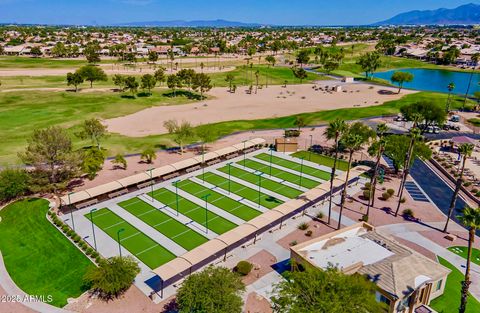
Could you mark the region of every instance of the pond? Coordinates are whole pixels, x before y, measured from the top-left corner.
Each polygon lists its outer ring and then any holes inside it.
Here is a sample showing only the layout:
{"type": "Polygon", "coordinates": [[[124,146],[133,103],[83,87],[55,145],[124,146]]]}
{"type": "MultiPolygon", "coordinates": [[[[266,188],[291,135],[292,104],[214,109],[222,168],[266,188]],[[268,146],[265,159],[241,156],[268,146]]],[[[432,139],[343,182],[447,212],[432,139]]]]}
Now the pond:
{"type": "MultiPolygon", "coordinates": [[[[448,93],[447,85],[452,82],[455,84],[454,94],[464,95],[467,89],[471,73],[469,72],[458,72],[445,70],[423,69],[402,69],[400,70],[392,70],[384,72],[380,72],[373,74],[374,77],[386,80],[391,83],[390,78],[395,71],[409,72],[414,75],[413,81],[409,83],[404,83],[404,88],[406,88],[423,91],[443,92],[448,93]]],[[[473,75],[469,92],[469,96],[473,96],[474,92],[480,91],[480,75],[478,72],[473,75]]]]}

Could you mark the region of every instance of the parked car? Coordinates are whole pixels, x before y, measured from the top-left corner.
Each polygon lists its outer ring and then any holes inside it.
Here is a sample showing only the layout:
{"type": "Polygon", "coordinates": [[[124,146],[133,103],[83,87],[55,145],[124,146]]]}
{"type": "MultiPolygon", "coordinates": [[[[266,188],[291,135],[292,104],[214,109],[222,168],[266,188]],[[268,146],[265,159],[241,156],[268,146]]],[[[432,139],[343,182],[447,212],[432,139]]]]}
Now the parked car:
{"type": "Polygon", "coordinates": [[[451,122],[459,122],[460,120],[460,116],[458,115],[452,115],[450,119],[451,122]]]}

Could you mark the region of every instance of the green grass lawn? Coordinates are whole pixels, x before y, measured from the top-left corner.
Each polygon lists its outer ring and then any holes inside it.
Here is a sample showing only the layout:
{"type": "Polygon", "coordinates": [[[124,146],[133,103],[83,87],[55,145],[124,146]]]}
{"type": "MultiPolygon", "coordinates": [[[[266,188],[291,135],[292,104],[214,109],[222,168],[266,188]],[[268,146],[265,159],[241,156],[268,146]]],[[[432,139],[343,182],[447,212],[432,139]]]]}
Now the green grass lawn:
{"type": "Polygon", "coordinates": [[[263,153],[255,156],[255,157],[264,161],[270,162],[271,158],[272,163],[294,170],[298,172],[302,171],[307,174],[318,178],[326,181],[330,179],[330,173],[326,172],[327,171],[322,170],[303,164],[303,167],[301,164],[301,156],[295,161],[288,160],[280,157],[275,156],[271,156],[267,153],[263,153]]]}
{"type": "MultiPolygon", "coordinates": [[[[309,189],[319,186],[320,182],[307,178],[304,175],[300,176],[300,171],[298,175],[288,172],[284,171],[284,170],[269,166],[251,159],[245,161],[245,166],[251,169],[263,172],[266,176],[270,175],[270,169],[272,176],[302,187],[309,189]]],[[[243,166],[243,161],[238,163],[243,166]]]]}
{"type": "Polygon", "coordinates": [[[209,203],[244,220],[244,221],[248,221],[257,216],[261,214],[261,212],[241,203],[238,202],[226,196],[214,191],[207,188],[190,180],[185,180],[178,183],[178,187],[183,190],[197,197],[202,196],[200,195],[210,194],[209,199],[209,203]]]}
{"type": "Polygon", "coordinates": [[[87,64],[87,61],[83,59],[64,59],[42,58],[38,58],[18,56],[0,56],[0,69],[12,68],[50,68],[54,69],[59,68],[70,68],[79,67],[87,64]]]}
{"type": "MultiPolygon", "coordinates": [[[[258,187],[259,181],[261,184],[261,188],[272,191],[276,193],[284,196],[290,198],[295,198],[303,192],[298,189],[290,187],[278,182],[269,179],[266,175],[262,175],[260,180],[258,175],[237,167],[232,166],[230,170],[232,176],[240,179],[243,181],[248,182],[258,187]]],[[[228,167],[218,168],[218,170],[228,175],[228,167]]],[[[237,164],[240,164],[243,166],[243,160],[242,162],[237,164]]],[[[299,179],[295,181],[299,184],[299,179]]],[[[248,159],[246,163],[250,163],[248,159]]],[[[267,168],[268,171],[268,165],[267,168]]]]}
{"type": "MultiPolygon", "coordinates": [[[[430,305],[432,308],[440,313],[447,313],[454,312],[458,311],[460,305],[461,289],[461,283],[464,279],[464,275],[450,263],[444,259],[440,257],[438,257],[440,264],[448,268],[452,271],[448,276],[445,288],[444,294],[440,297],[433,300],[430,305]]],[[[475,313],[480,312],[480,302],[470,295],[468,298],[467,310],[465,311],[468,313],[475,313]]]]}
{"type": "MultiPolygon", "coordinates": [[[[334,158],[333,158],[323,155],[315,153],[311,153],[307,151],[299,151],[292,154],[292,156],[294,156],[298,158],[305,158],[305,160],[308,160],[315,163],[329,167],[333,167],[334,162],[334,158]]],[[[340,159],[338,159],[337,162],[337,169],[342,171],[346,171],[348,168],[348,162],[340,159]]],[[[329,175],[327,179],[328,181],[330,178],[330,173],[327,174],[329,175]]]]}
{"type": "Polygon", "coordinates": [[[466,120],[471,124],[477,127],[480,127],[480,118],[473,118],[466,120]]]}
{"type": "Polygon", "coordinates": [[[61,307],[67,304],[67,299],[80,296],[85,290],[83,283],[83,277],[88,267],[94,266],[84,254],[78,249],[45,218],[48,210],[48,201],[41,199],[27,199],[10,204],[0,211],[0,247],[6,267],[12,279],[22,290],[31,295],[44,296],[52,295],[53,300],[50,304],[61,307]]]}
{"type": "MultiPolygon", "coordinates": [[[[206,217],[206,211],[204,206],[200,206],[179,195],[178,208],[179,213],[184,215],[201,225],[205,226],[208,218],[208,229],[209,229],[218,234],[222,234],[236,227],[236,224],[208,210],[206,217]]],[[[174,210],[177,210],[176,203],[176,194],[169,190],[163,188],[155,191],[152,197],[174,210]]],[[[150,197],[151,193],[149,193],[150,197]]]]}
{"type": "MultiPolygon", "coordinates": [[[[463,257],[466,261],[467,257],[468,248],[464,246],[452,246],[454,247],[449,247],[448,250],[462,257],[463,257]]],[[[480,250],[475,248],[473,248],[472,251],[472,257],[471,261],[476,264],[479,265],[480,265],[480,250]]]]}
{"type": "MultiPolygon", "coordinates": [[[[295,77],[291,69],[287,67],[282,67],[278,66],[274,67],[268,67],[264,65],[255,65],[252,69],[241,66],[236,67],[233,71],[209,74],[213,85],[217,87],[225,86],[223,87],[230,86],[225,80],[227,74],[231,74],[234,75],[234,83],[238,86],[247,86],[252,85],[255,89],[256,79],[254,72],[259,71],[259,85],[266,85],[268,78],[268,85],[283,85],[287,80],[287,84],[301,84],[300,80],[295,77]]],[[[303,80],[302,83],[313,82],[311,81],[325,79],[325,77],[321,75],[317,75],[309,72],[307,79],[303,80]]]]}
{"type": "MultiPolygon", "coordinates": [[[[120,244],[123,247],[145,264],[152,269],[154,269],[162,265],[175,258],[175,255],[123,219],[107,208],[103,208],[93,213],[93,221],[95,225],[101,229],[113,239],[118,242],[117,232],[122,229],[125,229],[120,235],[120,244]]],[[[90,214],[86,214],[85,217],[90,218],[90,214]]]]}
{"type": "Polygon", "coordinates": [[[185,249],[190,250],[208,241],[207,238],[179,222],[147,203],[138,198],[133,198],[119,203],[117,204],[124,209],[164,235],[185,249]]]}
{"type": "MultiPolygon", "coordinates": [[[[226,191],[230,191],[232,193],[242,197],[254,203],[258,203],[259,194],[258,190],[252,189],[234,181],[230,181],[230,185],[228,180],[221,176],[210,172],[206,172],[205,175],[205,181],[218,187],[226,191]]],[[[272,196],[266,194],[260,191],[260,205],[266,208],[270,209],[274,208],[283,203],[284,202],[272,196]]],[[[196,178],[202,179],[200,175],[196,178]]]]}

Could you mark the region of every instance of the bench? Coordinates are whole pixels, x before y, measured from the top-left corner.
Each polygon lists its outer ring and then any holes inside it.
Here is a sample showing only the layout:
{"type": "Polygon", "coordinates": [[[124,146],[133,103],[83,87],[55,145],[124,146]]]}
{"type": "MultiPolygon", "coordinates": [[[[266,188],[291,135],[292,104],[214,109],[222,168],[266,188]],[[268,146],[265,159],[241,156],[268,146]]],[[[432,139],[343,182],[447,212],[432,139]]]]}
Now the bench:
{"type": "Polygon", "coordinates": [[[244,153],[249,153],[255,151],[255,148],[249,148],[245,150],[244,149],[244,153]]]}
{"type": "Polygon", "coordinates": [[[180,174],[177,172],[170,174],[163,177],[164,180],[168,180],[179,176],[180,174]]]}
{"type": "Polygon", "coordinates": [[[458,237],[452,234],[447,234],[444,238],[448,240],[453,242],[453,240],[454,242],[457,238],[458,237]]]}
{"type": "Polygon", "coordinates": [[[124,189],[108,194],[108,197],[111,199],[115,197],[117,197],[125,194],[128,193],[128,189],[124,189]]]}
{"type": "Polygon", "coordinates": [[[228,155],[224,158],[228,159],[226,160],[234,158],[238,156],[238,153],[235,153],[228,155]]]}
{"type": "Polygon", "coordinates": [[[208,162],[207,163],[208,166],[210,166],[218,163],[222,161],[219,159],[215,159],[213,160],[212,160],[208,162]]]}
{"type": "Polygon", "coordinates": [[[98,201],[95,197],[95,199],[91,199],[91,200],[80,203],[76,205],[75,205],[77,209],[81,209],[95,204],[99,202],[98,201]]]}
{"type": "Polygon", "coordinates": [[[199,165],[189,168],[187,168],[186,171],[188,173],[201,169],[201,166],[199,165]]]}
{"type": "Polygon", "coordinates": [[[155,181],[154,180],[150,180],[148,181],[137,185],[138,190],[139,189],[141,189],[155,184],[155,181]]]}

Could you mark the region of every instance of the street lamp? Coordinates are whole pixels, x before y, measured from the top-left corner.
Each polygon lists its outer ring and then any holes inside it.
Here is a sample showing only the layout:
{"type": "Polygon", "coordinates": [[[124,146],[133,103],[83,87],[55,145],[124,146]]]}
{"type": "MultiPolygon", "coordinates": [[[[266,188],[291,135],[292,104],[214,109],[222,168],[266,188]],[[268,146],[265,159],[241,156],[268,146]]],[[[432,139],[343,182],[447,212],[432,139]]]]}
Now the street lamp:
{"type": "Polygon", "coordinates": [[[94,247],[97,252],[97,247],[95,234],[93,218],[93,212],[97,211],[96,207],[95,209],[94,207],[92,210],[91,208],[89,215],[90,213],[90,217],[92,228],[93,237],[94,243],[94,247]]]}
{"type": "Polygon", "coordinates": [[[202,199],[205,199],[205,223],[206,233],[208,233],[208,197],[212,194],[207,194],[203,196],[202,199]]]}
{"type": "Polygon", "coordinates": [[[71,201],[70,196],[73,192],[69,192],[71,193],[68,193],[68,198],[70,211],[72,226],[72,228],[75,232],[75,227],[73,215],[73,209],[71,205],[71,201]]]}
{"type": "Polygon", "coordinates": [[[269,171],[269,175],[272,176],[272,158],[273,150],[274,149],[270,148],[270,158],[269,171]]]}
{"type": "Polygon", "coordinates": [[[311,157],[313,142],[313,135],[310,135],[310,142],[309,157],[309,161],[311,161],[311,157]]]}
{"type": "Polygon", "coordinates": [[[179,214],[179,202],[178,187],[178,183],[181,181],[179,180],[175,181],[173,183],[174,187],[175,185],[176,201],[176,207],[177,217],[179,214]]]}
{"type": "Polygon", "coordinates": [[[300,181],[299,186],[302,187],[302,181],[303,169],[303,165],[304,157],[301,157],[301,161],[300,176],[300,181]]]}
{"type": "Polygon", "coordinates": [[[204,148],[202,148],[202,182],[205,183],[205,177],[204,179],[205,171],[205,166],[204,162],[205,162],[204,158],[205,154],[204,148]]]}
{"type": "Polygon", "coordinates": [[[245,152],[246,148],[246,141],[247,140],[243,141],[244,146],[243,153],[244,156],[243,161],[243,166],[245,169],[246,155],[246,150],[245,152]]]}
{"type": "Polygon", "coordinates": [[[226,165],[228,165],[228,191],[230,195],[231,192],[231,168],[232,162],[230,162],[226,165]]]}
{"type": "Polygon", "coordinates": [[[121,249],[120,238],[120,234],[126,230],[123,228],[122,228],[118,230],[117,233],[117,238],[119,250],[119,254],[121,258],[122,256],[121,249]]]}
{"type": "Polygon", "coordinates": [[[154,187],[153,174],[152,172],[154,168],[151,168],[146,171],[149,172],[150,177],[151,181],[151,200],[153,203],[154,199],[153,197],[154,195],[154,187]]]}

